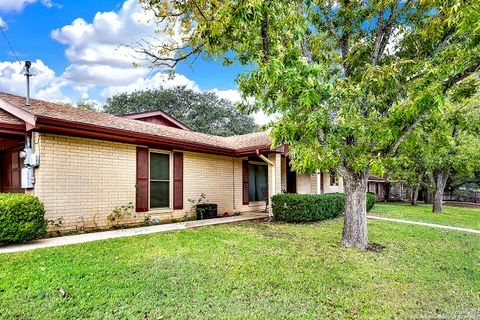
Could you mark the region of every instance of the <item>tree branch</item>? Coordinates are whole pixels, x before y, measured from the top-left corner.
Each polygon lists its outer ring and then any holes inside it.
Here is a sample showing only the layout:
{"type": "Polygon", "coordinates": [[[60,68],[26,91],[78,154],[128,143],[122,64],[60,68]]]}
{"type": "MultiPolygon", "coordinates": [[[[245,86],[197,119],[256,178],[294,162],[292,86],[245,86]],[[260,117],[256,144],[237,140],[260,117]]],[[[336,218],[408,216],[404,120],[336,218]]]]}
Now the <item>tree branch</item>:
{"type": "Polygon", "coordinates": [[[479,58],[475,61],[468,67],[454,75],[454,76],[445,82],[443,86],[444,88],[444,93],[445,93],[452,87],[459,82],[463,80],[476,72],[480,70],[480,58],[479,58]]]}
{"type": "Polygon", "coordinates": [[[384,11],[384,0],[382,0],[381,3],[381,8],[378,17],[376,32],[374,48],[372,55],[372,60],[371,64],[375,67],[377,63],[379,54],[380,46],[383,34],[382,29],[383,31],[384,11]]]}
{"type": "Polygon", "coordinates": [[[265,10],[263,20],[261,24],[261,32],[263,48],[263,58],[262,60],[264,64],[268,62],[270,56],[270,52],[269,25],[269,20],[267,12],[265,10]]]}

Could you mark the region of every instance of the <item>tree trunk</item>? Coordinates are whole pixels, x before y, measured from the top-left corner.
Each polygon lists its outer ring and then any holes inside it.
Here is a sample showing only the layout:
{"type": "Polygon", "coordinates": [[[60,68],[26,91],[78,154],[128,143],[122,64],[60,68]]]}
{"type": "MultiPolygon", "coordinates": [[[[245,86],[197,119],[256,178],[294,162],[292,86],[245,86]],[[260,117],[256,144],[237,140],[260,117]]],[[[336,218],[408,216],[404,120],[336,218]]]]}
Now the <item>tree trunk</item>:
{"type": "Polygon", "coordinates": [[[352,168],[341,167],[339,170],[344,180],[345,203],[344,226],[343,224],[342,244],[346,247],[352,247],[364,250],[367,248],[368,242],[366,211],[366,198],[368,174],[368,170],[364,170],[363,172],[357,173],[352,168]]]}
{"type": "Polygon", "coordinates": [[[435,213],[442,213],[443,211],[443,195],[444,191],[448,178],[449,174],[448,172],[440,171],[435,176],[435,191],[433,205],[432,212],[435,213]]]}
{"type": "Polygon", "coordinates": [[[415,186],[412,187],[411,201],[411,205],[417,205],[418,193],[418,188],[415,186]]]}

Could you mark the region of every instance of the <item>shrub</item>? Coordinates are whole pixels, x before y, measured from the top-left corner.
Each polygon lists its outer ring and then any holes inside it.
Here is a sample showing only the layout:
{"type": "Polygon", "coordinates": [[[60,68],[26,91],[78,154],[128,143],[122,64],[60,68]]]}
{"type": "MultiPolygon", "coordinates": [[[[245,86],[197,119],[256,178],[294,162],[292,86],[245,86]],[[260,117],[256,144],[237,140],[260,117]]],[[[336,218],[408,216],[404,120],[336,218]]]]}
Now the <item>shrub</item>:
{"type": "Polygon", "coordinates": [[[0,243],[7,243],[33,240],[46,235],[46,232],[48,221],[44,219],[45,210],[43,204],[34,196],[23,194],[4,194],[0,193],[0,243]]]}
{"type": "Polygon", "coordinates": [[[367,192],[367,212],[368,212],[374,207],[376,200],[376,196],[375,194],[371,192],[367,192]]]}
{"type": "Polygon", "coordinates": [[[344,204],[345,202],[343,193],[332,193],[328,194],[317,195],[299,194],[280,194],[272,196],[272,206],[273,214],[276,220],[290,222],[305,222],[318,221],[339,216],[344,210],[344,204]]]}
{"type": "MultiPolygon", "coordinates": [[[[290,222],[305,222],[318,221],[336,217],[340,215],[344,212],[345,198],[343,193],[330,193],[326,194],[317,195],[299,194],[280,194],[272,196],[272,206],[273,214],[276,220],[290,222]]],[[[366,197],[367,203],[367,211],[370,211],[374,206],[376,198],[374,193],[368,192],[366,197]]]]}

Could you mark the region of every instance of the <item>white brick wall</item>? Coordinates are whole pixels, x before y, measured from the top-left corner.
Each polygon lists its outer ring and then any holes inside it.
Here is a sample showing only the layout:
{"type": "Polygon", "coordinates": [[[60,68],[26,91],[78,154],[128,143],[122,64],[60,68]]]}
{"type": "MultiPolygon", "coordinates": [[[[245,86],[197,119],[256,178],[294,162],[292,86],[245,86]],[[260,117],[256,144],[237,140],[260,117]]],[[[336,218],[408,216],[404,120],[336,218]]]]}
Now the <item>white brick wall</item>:
{"type": "MultiPolygon", "coordinates": [[[[136,145],[81,138],[36,133],[34,137],[34,147],[41,157],[40,167],[35,169],[36,183],[34,189],[27,191],[42,199],[47,213],[46,218],[50,220],[63,219],[62,230],[79,229],[106,228],[111,224],[106,217],[117,207],[130,203],[135,204],[136,166],[136,145]]],[[[184,210],[163,209],[150,211],[146,213],[136,213],[132,209],[132,216],[121,223],[138,223],[144,220],[145,214],[164,222],[183,219],[187,213],[191,213],[192,204],[187,199],[198,199],[202,193],[206,194],[206,201],[218,204],[218,213],[241,211],[239,212],[264,210],[265,202],[251,203],[247,205],[242,205],[242,160],[248,159],[189,152],[184,152],[184,210]]],[[[269,154],[268,159],[276,164],[275,170],[269,166],[269,180],[276,174],[275,194],[286,189],[286,160],[279,155],[269,154]]],[[[297,193],[317,193],[316,175],[298,175],[297,180],[297,193]]],[[[343,192],[343,182],[341,178],[339,186],[330,186],[329,174],[323,174],[324,192],[343,192]]],[[[270,192],[275,191],[271,185],[270,192]]]]}
{"type": "Polygon", "coordinates": [[[35,188],[28,191],[41,199],[45,206],[47,214],[46,219],[53,220],[63,217],[63,229],[86,229],[107,227],[109,222],[106,218],[116,207],[135,201],[136,167],[136,155],[135,146],[131,145],[90,139],[77,138],[46,134],[35,134],[34,141],[34,148],[40,153],[41,161],[39,168],[35,169],[35,175],[36,179],[35,188]]]}
{"type": "MultiPolygon", "coordinates": [[[[34,138],[34,148],[40,153],[41,161],[39,168],[35,169],[36,187],[28,192],[40,198],[45,205],[47,219],[52,220],[63,219],[61,230],[105,228],[111,225],[107,217],[115,208],[130,203],[135,205],[136,165],[136,145],[89,139],[37,133],[34,138]]],[[[205,193],[207,202],[218,204],[218,213],[238,211],[242,212],[264,210],[264,203],[242,204],[242,160],[246,159],[190,152],[184,152],[184,210],[163,209],[150,211],[146,213],[136,213],[132,209],[132,216],[121,223],[138,223],[143,221],[146,214],[163,222],[183,219],[193,206],[187,199],[198,199],[201,193],[205,193]]],[[[279,178],[278,188],[281,182],[279,178]]]]}

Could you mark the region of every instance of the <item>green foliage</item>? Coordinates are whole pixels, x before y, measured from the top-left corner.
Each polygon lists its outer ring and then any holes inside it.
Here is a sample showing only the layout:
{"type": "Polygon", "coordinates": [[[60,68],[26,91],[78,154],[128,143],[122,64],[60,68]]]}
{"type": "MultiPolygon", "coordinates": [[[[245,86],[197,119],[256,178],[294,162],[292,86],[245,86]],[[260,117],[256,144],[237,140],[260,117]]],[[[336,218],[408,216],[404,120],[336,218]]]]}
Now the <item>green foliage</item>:
{"type": "Polygon", "coordinates": [[[367,192],[367,198],[366,196],[367,204],[367,212],[371,211],[375,205],[376,200],[376,196],[375,194],[371,192],[367,192]]]}
{"type": "Polygon", "coordinates": [[[198,92],[182,87],[176,87],[168,89],[160,89],[140,91],[136,91],[132,93],[124,93],[108,98],[104,107],[105,112],[118,115],[160,110],[165,112],[177,119],[195,131],[222,136],[227,136],[250,133],[259,130],[253,119],[253,118],[238,111],[234,105],[229,101],[219,97],[213,92],[198,92]]]}
{"type": "Polygon", "coordinates": [[[96,104],[93,102],[84,101],[81,101],[77,102],[77,108],[85,110],[92,110],[96,111],[98,109],[96,104]]]}
{"type": "MultiPolygon", "coordinates": [[[[292,167],[298,173],[335,170],[345,179],[346,192],[359,195],[366,191],[359,182],[370,173],[382,176],[387,166],[394,157],[399,146],[421,121],[441,115],[452,101],[464,101],[468,104],[478,93],[478,83],[480,64],[480,2],[464,0],[400,1],[353,1],[307,0],[285,1],[232,0],[218,1],[205,0],[191,1],[141,0],[146,8],[154,11],[162,32],[168,35],[181,34],[160,46],[144,47],[156,65],[174,67],[180,61],[201,56],[207,59],[221,59],[226,65],[236,62],[245,67],[237,80],[245,101],[253,97],[255,104],[245,104],[243,109],[249,111],[261,110],[268,115],[276,115],[276,121],[269,124],[274,146],[287,145],[292,167]]],[[[346,213],[351,219],[346,220],[343,244],[364,249],[367,245],[367,237],[354,224],[366,225],[366,221],[360,213],[361,208],[349,207],[346,213]]],[[[474,125],[475,119],[470,118],[465,124],[474,125]]],[[[443,174],[438,181],[444,183],[443,174]]]]}
{"type": "Polygon", "coordinates": [[[43,204],[34,196],[23,194],[16,194],[0,193],[0,243],[9,243],[33,240],[46,235],[46,231],[48,222],[44,218],[45,210],[43,204]]]}
{"type": "Polygon", "coordinates": [[[198,207],[198,205],[207,203],[209,201],[204,199],[206,199],[206,195],[205,193],[201,193],[198,199],[190,199],[192,198],[187,199],[188,202],[192,204],[192,205],[189,210],[185,213],[184,220],[188,221],[189,220],[195,219],[196,215],[194,214],[199,213],[203,218],[203,216],[208,209],[205,207],[198,207]]]}
{"type": "Polygon", "coordinates": [[[318,221],[336,217],[340,215],[344,211],[345,199],[344,194],[340,193],[335,193],[318,195],[300,194],[287,194],[279,194],[272,196],[272,208],[275,219],[279,221],[294,222],[305,222],[318,221]]]}
{"type": "Polygon", "coordinates": [[[146,8],[155,11],[157,19],[162,22],[160,31],[170,35],[179,32],[181,37],[174,38],[165,45],[150,48],[158,65],[171,66],[169,62],[200,56],[209,59],[220,59],[228,65],[234,62],[247,66],[237,80],[244,97],[255,97],[256,105],[246,105],[243,109],[251,111],[262,109],[265,113],[279,115],[278,120],[270,125],[275,144],[288,144],[294,169],[301,173],[344,167],[351,172],[369,171],[381,175],[397,146],[419,121],[443,109],[448,98],[457,101],[473,97],[478,88],[475,83],[480,65],[480,29],[476,21],[480,20],[480,3],[476,1],[339,1],[333,6],[331,1],[277,1],[269,2],[253,0],[239,1],[176,1],[141,0],[146,8]]]}
{"type": "MultiPolygon", "coordinates": [[[[459,318],[458,313],[473,313],[480,304],[478,289],[480,281],[479,255],[480,249],[479,236],[455,231],[379,221],[369,221],[371,238],[387,247],[381,253],[345,250],[337,244],[343,223],[336,219],[317,224],[299,224],[252,222],[243,222],[170,232],[122,238],[8,254],[0,254],[0,318],[5,319],[174,319],[188,315],[192,319],[409,319],[424,317],[430,319],[459,318]],[[64,298],[57,288],[62,288],[70,294],[69,300],[64,298]]],[[[435,215],[439,218],[454,217],[447,207],[448,215],[435,215]]],[[[476,222],[480,213],[477,208],[476,222]]]]}
{"type": "MultiPolygon", "coordinates": [[[[134,208],[133,204],[130,201],[130,203],[116,207],[107,217],[107,220],[111,223],[113,227],[117,228],[118,227],[122,227],[122,221],[126,221],[132,215],[132,211],[134,208]]],[[[148,222],[146,219],[144,222],[148,222]]]]}
{"type": "Polygon", "coordinates": [[[375,207],[370,214],[371,215],[389,218],[422,222],[437,224],[470,229],[480,230],[480,208],[476,207],[466,207],[446,205],[444,207],[445,214],[432,213],[431,205],[427,204],[419,204],[415,206],[405,203],[377,203],[375,207]]]}

